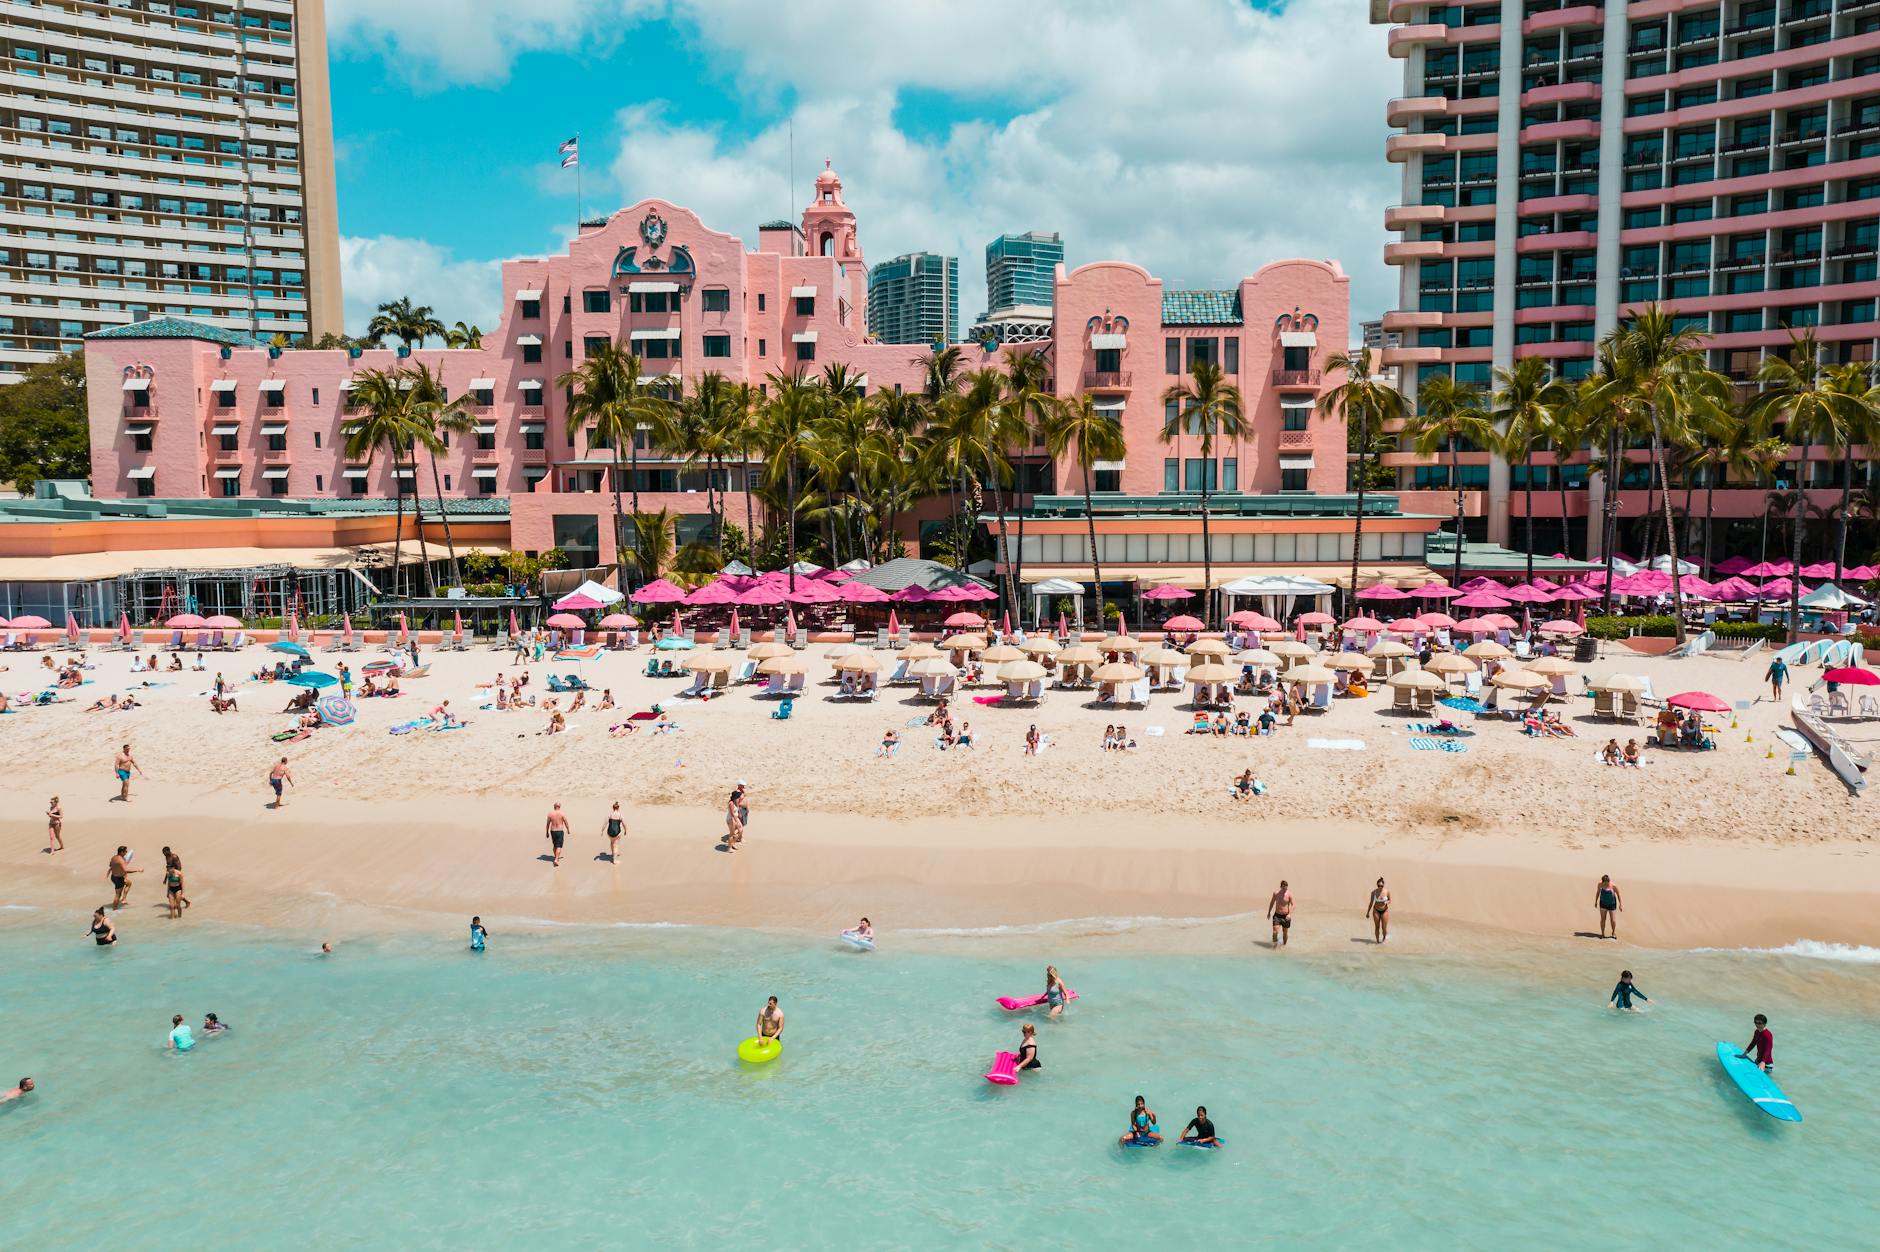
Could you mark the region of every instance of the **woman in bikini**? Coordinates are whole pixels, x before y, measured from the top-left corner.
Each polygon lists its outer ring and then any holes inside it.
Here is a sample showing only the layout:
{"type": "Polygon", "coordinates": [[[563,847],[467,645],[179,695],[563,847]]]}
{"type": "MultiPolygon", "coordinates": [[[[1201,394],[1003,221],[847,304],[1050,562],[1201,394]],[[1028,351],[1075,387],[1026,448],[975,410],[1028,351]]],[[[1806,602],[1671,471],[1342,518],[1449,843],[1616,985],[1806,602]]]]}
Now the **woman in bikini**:
{"type": "Polygon", "coordinates": [[[166,858],[164,881],[170,919],[179,919],[182,914],[182,893],[185,886],[179,860],[172,855],[166,858]]]}
{"type": "Polygon", "coordinates": [[[191,903],[182,880],[183,867],[179,855],[174,853],[170,847],[164,845],[162,852],[166,868],[165,878],[166,890],[170,885],[172,873],[176,879],[175,899],[180,901],[183,908],[189,908],[191,903]]]}
{"type": "Polygon", "coordinates": [[[47,812],[49,845],[47,850],[49,854],[63,849],[62,833],[63,817],[59,796],[54,796],[50,800],[47,812]]]}
{"type": "Polygon", "coordinates": [[[1388,940],[1388,912],[1391,900],[1383,878],[1379,878],[1370,897],[1365,915],[1372,921],[1374,930],[1374,942],[1380,945],[1388,940]]]}
{"type": "Polygon", "coordinates": [[[1158,1120],[1154,1112],[1146,1106],[1145,1096],[1137,1095],[1130,1117],[1128,1132],[1119,1139],[1121,1144],[1142,1143],[1158,1144],[1163,1140],[1158,1130],[1158,1120]]]}
{"type": "Polygon", "coordinates": [[[98,946],[112,946],[117,940],[114,925],[107,915],[105,907],[96,909],[88,932],[98,946]]]}
{"type": "Polygon", "coordinates": [[[726,813],[726,823],[727,831],[723,841],[725,847],[728,852],[735,852],[743,836],[744,827],[743,814],[744,784],[740,782],[728,798],[726,813]]]}

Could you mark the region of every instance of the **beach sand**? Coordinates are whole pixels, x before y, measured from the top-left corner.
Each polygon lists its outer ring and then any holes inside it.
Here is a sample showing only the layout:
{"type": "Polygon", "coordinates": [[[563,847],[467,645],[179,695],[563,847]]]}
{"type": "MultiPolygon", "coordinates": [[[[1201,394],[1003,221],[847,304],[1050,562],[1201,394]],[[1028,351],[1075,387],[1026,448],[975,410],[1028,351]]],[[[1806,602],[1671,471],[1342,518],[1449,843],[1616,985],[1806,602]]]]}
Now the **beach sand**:
{"type": "MultiPolygon", "coordinates": [[[[954,719],[971,721],[978,747],[941,753],[911,720],[932,709],[911,687],[887,687],[872,705],[834,702],[831,668],[811,649],[809,686],[786,723],[749,687],[703,704],[675,698],[685,681],[641,676],[647,651],[529,667],[538,697],[547,673],[581,671],[619,707],[571,714],[568,733],[544,737],[545,712],[479,710],[493,675],[515,673],[507,652],[426,653],[433,670],[395,700],[360,700],[358,722],[285,745],[269,741],[295,688],[247,680],[270,653],[209,655],[208,671],[129,676],[129,657],[100,653],[76,702],[0,717],[0,751],[11,800],[0,826],[1,902],[83,911],[109,899],[104,863],[118,842],[133,846],[144,868],[120,924],[161,925],[160,845],[184,855],[196,917],[358,932],[481,915],[515,924],[666,922],[832,930],[868,912],[878,927],[941,930],[1019,926],[1070,918],[1236,916],[1263,942],[1265,899],[1284,876],[1301,903],[1295,943],[1370,937],[1361,913],[1372,881],[1386,876],[1394,896],[1392,948],[1499,942],[1510,934],[1559,938],[1594,929],[1593,883],[1610,872],[1626,894],[1625,939],[1658,946],[1772,947],[1798,939],[1880,945],[1871,801],[1855,797],[1816,760],[1794,763],[1771,732],[1788,721],[1788,706],[1770,701],[1759,660],[1644,658],[1613,646],[1585,671],[1647,674],[1662,695],[1695,688],[1748,704],[1710,753],[1647,752],[1645,769],[1604,768],[1594,754],[1608,736],[1645,738],[1644,726],[1596,724],[1584,698],[1563,705],[1581,738],[1536,741],[1509,723],[1480,723],[1465,753],[1415,750],[1383,687],[1262,739],[1186,737],[1186,693],[1157,694],[1146,711],[1097,708],[1090,692],[1052,691],[1042,707],[1009,710],[954,700],[954,719]],[[726,795],[738,779],[749,784],[750,832],[737,855],[717,850],[726,795]],[[680,731],[610,739],[607,726],[659,701],[680,731]],[[446,733],[386,733],[445,699],[469,727],[446,733]],[[548,864],[543,815],[559,800],[575,826],[563,867],[548,864]],[[144,771],[127,806],[113,802],[112,754],[127,740],[144,771]],[[146,678],[161,683],[130,713],[83,713],[86,704],[146,678]],[[241,682],[240,713],[213,715],[205,697],[216,671],[241,682]],[[605,814],[617,798],[629,819],[618,867],[603,859],[605,814]],[[284,810],[268,809],[267,769],[285,754],[297,779],[284,810]],[[63,797],[67,851],[45,854],[43,802],[63,797]],[[1230,779],[1250,765],[1270,791],[1250,803],[1231,798],[1230,779]],[[1140,746],[1128,754],[1099,751],[1104,725],[1122,720],[1140,746]],[[874,747],[892,726],[905,740],[894,759],[876,760],[874,747]],[[1054,742],[1036,758],[1021,753],[1031,723],[1054,742]],[[1364,751],[1314,750],[1308,739],[1362,739],[1364,751]]],[[[0,685],[11,694],[38,687],[37,657],[6,655],[0,685]]]]}

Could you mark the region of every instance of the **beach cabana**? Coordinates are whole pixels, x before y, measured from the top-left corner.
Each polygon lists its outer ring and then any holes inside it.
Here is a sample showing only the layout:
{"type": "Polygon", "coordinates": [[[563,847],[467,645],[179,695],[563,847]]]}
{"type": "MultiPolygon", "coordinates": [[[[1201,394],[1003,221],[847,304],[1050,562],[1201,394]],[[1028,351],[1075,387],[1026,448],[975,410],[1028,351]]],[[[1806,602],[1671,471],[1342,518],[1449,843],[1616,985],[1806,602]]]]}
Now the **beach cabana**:
{"type": "Polygon", "coordinates": [[[1473,660],[1455,653],[1439,653],[1431,658],[1430,662],[1421,668],[1423,672],[1441,675],[1446,683],[1452,675],[1466,674],[1477,672],[1478,666],[1473,660]]]}
{"type": "Polygon", "coordinates": [[[1307,703],[1309,708],[1320,710],[1328,709],[1331,704],[1336,676],[1336,672],[1325,666],[1314,664],[1295,665],[1283,675],[1283,681],[1308,690],[1307,703]]]}
{"type": "Polygon", "coordinates": [[[1403,643],[1388,640],[1377,643],[1365,653],[1377,663],[1377,673],[1387,677],[1408,667],[1408,660],[1413,654],[1413,650],[1403,643]]]}
{"type": "Polygon", "coordinates": [[[1483,640],[1469,646],[1463,650],[1463,655],[1476,661],[1491,660],[1497,661],[1509,659],[1513,654],[1508,648],[1492,640],[1483,640]]]}
{"type": "Polygon", "coordinates": [[[1232,705],[1232,685],[1237,673],[1231,666],[1210,659],[1205,663],[1196,665],[1187,672],[1186,680],[1192,689],[1191,702],[1196,707],[1219,707],[1232,705]]]}
{"type": "Polygon", "coordinates": [[[1284,659],[1288,667],[1295,666],[1304,662],[1306,658],[1316,655],[1318,650],[1309,644],[1297,640],[1287,639],[1271,642],[1266,650],[1284,659]]]}
{"type": "Polygon", "coordinates": [[[835,660],[834,667],[841,680],[840,696],[857,697],[872,699],[879,688],[879,675],[882,663],[879,657],[866,650],[857,649],[835,660]]]}
{"type": "Polygon", "coordinates": [[[1546,677],[1550,682],[1552,695],[1564,697],[1568,694],[1567,679],[1578,672],[1578,666],[1573,662],[1558,656],[1545,656],[1537,659],[1526,666],[1529,672],[1546,677]]]}
{"type": "Polygon", "coordinates": [[[1144,670],[1130,662],[1116,661],[1097,666],[1092,676],[1099,684],[1099,702],[1146,703],[1148,689],[1144,670]]]}
{"type": "Polygon", "coordinates": [[[937,699],[951,694],[957,684],[957,667],[944,657],[934,656],[913,662],[908,668],[907,675],[920,681],[922,697],[937,699]]]}
{"type": "Polygon", "coordinates": [[[1044,685],[1047,672],[1038,662],[1030,660],[1007,661],[999,668],[998,679],[1007,687],[1003,703],[1008,704],[1024,701],[1038,702],[1044,698],[1044,685]]]}
{"type": "Polygon", "coordinates": [[[1060,645],[1054,640],[1044,635],[1037,635],[1028,638],[1019,646],[1024,653],[1032,657],[1054,657],[1060,650],[1060,645]]]}
{"type": "Polygon", "coordinates": [[[1188,657],[1183,653],[1167,646],[1157,645],[1144,648],[1136,656],[1136,662],[1146,670],[1153,690],[1178,688],[1181,684],[1182,677],[1190,663],[1188,657]]]}
{"type": "Polygon", "coordinates": [[[1061,649],[1057,656],[1058,683],[1063,686],[1087,684],[1092,681],[1092,674],[1095,667],[1102,663],[1102,654],[1095,646],[1087,644],[1073,644],[1061,649]]]}
{"type": "Polygon", "coordinates": [[[1096,645],[1099,651],[1105,654],[1115,653],[1134,654],[1140,652],[1147,646],[1142,640],[1126,635],[1107,636],[1096,645]]]}
{"type": "Polygon", "coordinates": [[[1083,599],[1086,591],[1082,584],[1060,577],[1050,577],[1031,585],[1029,591],[1034,603],[1033,621],[1043,624],[1048,617],[1047,602],[1054,599],[1068,598],[1074,601],[1077,627],[1081,632],[1083,624],[1083,599]]]}
{"type": "Polygon", "coordinates": [[[794,651],[788,644],[773,640],[754,644],[746,653],[751,660],[761,662],[780,657],[790,656],[794,651]]]}
{"type": "Polygon", "coordinates": [[[783,695],[801,692],[805,688],[807,672],[803,657],[793,654],[772,657],[759,663],[757,673],[769,679],[762,695],[783,695]]]}
{"type": "Polygon", "coordinates": [[[1397,710],[1430,712],[1434,710],[1437,693],[1447,690],[1447,683],[1440,675],[1422,670],[1407,670],[1391,676],[1385,683],[1393,690],[1392,708],[1397,710]]]}

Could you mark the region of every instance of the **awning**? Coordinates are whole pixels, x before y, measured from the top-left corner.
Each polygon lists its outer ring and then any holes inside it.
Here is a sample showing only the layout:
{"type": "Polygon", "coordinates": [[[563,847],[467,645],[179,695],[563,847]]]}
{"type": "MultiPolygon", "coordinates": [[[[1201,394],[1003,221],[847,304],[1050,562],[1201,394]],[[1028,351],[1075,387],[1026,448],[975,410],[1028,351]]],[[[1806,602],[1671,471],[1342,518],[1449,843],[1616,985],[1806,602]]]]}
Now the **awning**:
{"type": "Polygon", "coordinates": [[[792,335],[792,343],[816,343],[818,336],[818,332],[812,331],[797,332],[792,335]]]}
{"type": "Polygon", "coordinates": [[[285,380],[277,379],[266,379],[259,382],[259,390],[266,392],[279,392],[284,391],[286,385],[285,380]]]}
{"type": "Polygon", "coordinates": [[[217,470],[214,476],[218,479],[238,479],[241,475],[241,470],[237,468],[226,468],[217,470]]]}
{"type": "Polygon", "coordinates": [[[680,289],[678,282],[666,281],[633,281],[628,284],[629,293],[676,292],[680,289]]]}
{"type": "Polygon", "coordinates": [[[478,422],[475,427],[476,434],[495,434],[497,430],[497,425],[493,422],[478,422]]]}
{"type": "Polygon", "coordinates": [[[150,435],[153,430],[153,426],[147,424],[134,424],[126,427],[126,433],[133,436],[139,436],[150,435]]]}
{"type": "Polygon", "coordinates": [[[676,327],[635,329],[630,332],[629,338],[634,341],[651,340],[677,340],[681,333],[680,328],[676,327]]]}
{"type": "Polygon", "coordinates": [[[790,293],[793,298],[807,298],[817,296],[817,286],[799,286],[792,288],[790,293]]]}
{"type": "Polygon", "coordinates": [[[1282,455],[1279,459],[1280,469],[1285,470],[1309,470],[1314,468],[1314,459],[1311,455],[1299,456],[1292,456],[1282,455]]]}
{"type": "Polygon", "coordinates": [[[236,380],[229,378],[220,378],[215,380],[211,384],[211,390],[216,391],[232,391],[236,389],[237,384],[236,380]]]}
{"type": "Polygon", "coordinates": [[[1123,412],[1126,406],[1126,400],[1120,397],[1097,400],[1092,404],[1095,412],[1106,414],[1119,414],[1123,412]]]}
{"type": "Polygon", "coordinates": [[[401,479],[411,479],[415,478],[415,470],[408,468],[398,468],[393,471],[394,477],[401,479]]]}
{"type": "Polygon", "coordinates": [[[1093,334],[1090,339],[1090,346],[1092,350],[1122,350],[1127,348],[1126,334],[1093,334]]]}
{"type": "Polygon", "coordinates": [[[240,429],[239,425],[234,423],[219,423],[211,426],[211,433],[218,436],[233,435],[238,434],[240,429]]]}
{"type": "Polygon", "coordinates": [[[523,434],[540,434],[545,432],[545,424],[540,422],[526,422],[520,424],[519,428],[523,434]]]}
{"type": "Polygon", "coordinates": [[[536,335],[523,335],[518,337],[515,342],[519,346],[539,346],[543,343],[541,337],[536,335]]]}
{"type": "Polygon", "coordinates": [[[146,466],[129,469],[127,476],[132,479],[150,479],[154,477],[155,471],[154,467],[146,466]]]}
{"type": "Polygon", "coordinates": [[[369,477],[370,471],[368,467],[348,467],[342,471],[344,476],[350,478],[365,478],[369,477]]]}
{"type": "Polygon", "coordinates": [[[543,294],[542,289],[521,289],[516,292],[515,301],[539,301],[543,294]]]}
{"type": "Polygon", "coordinates": [[[852,380],[855,386],[860,389],[865,389],[869,384],[869,376],[865,373],[853,376],[852,380]]]}
{"type": "Polygon", "coordinates": [[[272,435],[283,435],[287,433],[288,427],[283,423],[264,423],[260,428],[260,433],[265,436],[272,435]]]}
{"type": "Polygon", "coordinates": [[[1119,459],[1111,461],[1101,460],[1094,462],[1093,469],[1098,471],[1115,472],[1121,472],[1126,466],[1125,460],[1119,459]]]}
{"type": "Polygon", "coordinates": [[[490,390],[496,386],[495,380],[490,378],[476,378],[469,381],[468,389],[473,391],[490,390]]]}
{"type": "Polygon", "coordinates": [[[341,391],[349,391],[354,389],[356,385],[356,380],[350,377],[339,384],[341,391]]]}
{"type": "Polygon", "coordinates": [[[123,382],[122,391],[145,391],[149,389],[150,380],[146,378],[128,378],[123,382]]]}
{"type": "MultiPolygon", "coordinates": [[[[1259,565],[1217,564],[1213,568],[1213,586],[1218,588],[1248,577],[1272,577],[1302,578],[1333,586],[1344,586],[1350,582],[1350,565],[1289,565],[1281,563],[1259,565]]],[[[1105,581],[1132,581],[1153,585],[1164,583],[1191,589],[1202,587],[1205,573],[1200,565],[1146,564],[1114,566],[1107,562],[1102,565],[1105,581]]],[[[1415,562],[1391,565],[1370,562],[1360,565],[1359,584],[1366,587],[1379,582],[1387,582],[1410,589],[1437,578],[1425,565],[1415,562]]],[[[1020,580],[1029,585],[1055,577],[1074,577],[1090,567],[1085,562],[1065,562],[1057,569],[1040,569],[1027,562],[1020,580]]]]}
{"type": "Polygon", "coordinates": [[[543,387],[543,381],[535,379],[524,379],[517,382],[517,387],[522,390],[541,390],[543,387]]]}
{"type": "Polygon", "coordinates": [[[1316,401],[1311,397],[1300,397],[1287,395],[1281,397],[1280,403],[1283,410],[1299,410],[1310,411],[1315,407],[1316,401]]]}
{"type": "Polygon", "coordinates": [[[287,478],[289,474],[289,470],[285,468],[268,468],[263,471],[263,475],[264,479],[282,479],[287,478]]]}
{"type": "Polygon", "coordinates": [[[1313,348],[1317,346],[1316,332],[1310,331],[1285,331],[1280,334],[1281,346],[1287,348],[1313,348]]]}
{"type": "Polygon", "coordinates": [[[497,476],[498,472],[497,467],[477,467],[472,469],[472,476],[480,478],[493,478],[497,476]]]}

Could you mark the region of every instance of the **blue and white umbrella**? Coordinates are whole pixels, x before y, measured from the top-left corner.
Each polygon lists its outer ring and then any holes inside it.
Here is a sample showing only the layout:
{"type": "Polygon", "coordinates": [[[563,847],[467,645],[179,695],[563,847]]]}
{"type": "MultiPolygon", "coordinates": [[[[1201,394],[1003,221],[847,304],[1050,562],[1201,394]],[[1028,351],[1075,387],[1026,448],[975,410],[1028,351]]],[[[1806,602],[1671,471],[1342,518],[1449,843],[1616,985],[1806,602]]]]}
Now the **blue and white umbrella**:
{"type": "Polygon", "coordinates": [[[693,642],[681,636],[668,636],[657,641],[655,648],[662,651],[679,650],[691,650],[695,646],[693,642]]]}
{"type": "Polygon", "coordinates": [[[1461,696],[1444,698],[1438,702],[1440,705],[1460,711],[1474,714],[1478,714],[1484,711],[1486,706],[1480,701],[1471,697],[1461,696]]]}
{"type": "Polygon", "coordinates": [[[286,676],[281,681],[288,684],[317,690],[338,685],[339,679],[334,675],[319,671],[308,670],[286,676]]]}
{"type": "Polygon", "coordinates": [[[305,647],[297,643],[288,641],[278,641],[267,645],[268,650],[310,659],[310,653],[305,647]]]}

